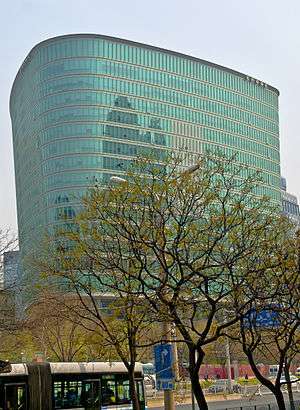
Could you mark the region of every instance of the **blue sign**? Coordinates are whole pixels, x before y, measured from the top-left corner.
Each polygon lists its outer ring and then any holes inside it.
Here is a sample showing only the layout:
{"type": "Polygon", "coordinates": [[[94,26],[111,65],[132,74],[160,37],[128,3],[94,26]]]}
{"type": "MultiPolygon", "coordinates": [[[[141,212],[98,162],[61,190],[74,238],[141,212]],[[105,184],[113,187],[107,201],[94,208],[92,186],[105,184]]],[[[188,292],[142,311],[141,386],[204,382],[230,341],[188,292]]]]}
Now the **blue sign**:
{"type": "Polygon", "coordinates": [[[269,306],[258,312],[254,308],[250,309],[247,315],[244,319],[244,326],[247,328],[253,327],[268,328],[278,328],[280,325],[280,321],[278,309],[278,306],[269,306]]]}
{"type": "Polygon", "coordinates": [[[155,363],[156,377],[156,384],[158,390],[170,390],[174,389],[174,381],[173,358],[173,349],[171,343],[163,343],[165,344],[155,345],[154,348],[155,363]]]}

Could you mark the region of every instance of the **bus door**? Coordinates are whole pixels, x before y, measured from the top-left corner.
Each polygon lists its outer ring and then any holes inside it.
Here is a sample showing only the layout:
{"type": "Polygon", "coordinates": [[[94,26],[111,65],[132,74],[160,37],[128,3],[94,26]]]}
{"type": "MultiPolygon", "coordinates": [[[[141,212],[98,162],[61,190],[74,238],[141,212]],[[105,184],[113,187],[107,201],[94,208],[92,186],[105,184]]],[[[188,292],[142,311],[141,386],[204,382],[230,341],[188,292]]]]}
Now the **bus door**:
{"type": "Polygon", "coordinates": [[[85,410],[99,410],[100,408],[100,381],[98,380],[84,380],[83,382],[82,399],[82,403],[84,406],[85,410]]]}
{"type": "Polygon", "coordinates": [[[141,410],[144,410],[146,406],[144,390],[144,385],[143,380],[137,380],[136,383],[136,387],[139,399],[140,406],[141,410]]]}
{"type": "Polygon", "coordinates": [[[4,385],[4,410],[27,410],[27,402],[26,387],[25,383],[21,383],[17,384],[10,383],[4,385]]]}

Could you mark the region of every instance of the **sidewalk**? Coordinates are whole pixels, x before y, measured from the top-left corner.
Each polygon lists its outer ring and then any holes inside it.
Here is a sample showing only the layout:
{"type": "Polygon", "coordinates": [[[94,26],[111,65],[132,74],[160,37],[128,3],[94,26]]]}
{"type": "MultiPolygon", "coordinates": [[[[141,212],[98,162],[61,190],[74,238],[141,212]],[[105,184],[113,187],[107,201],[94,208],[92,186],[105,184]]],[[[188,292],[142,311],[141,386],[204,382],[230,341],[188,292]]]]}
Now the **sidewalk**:
{"type": "MultiPolygon", "coordinates": [[[[209,401],[214,401],[237,400],[242,398],[242,395],[238,394],[227,394],[219,393],[217,394],[210,394],[206,396],[206,400],[209,401]]],[[[158,397],[154,398],[147,398],[147,406],[148,408],[157,407],[162,407],[164,403],[163,397],[158,397]]],[[[189,395],[181,396],[177,394],[175,397],[175,404],[178,405],[186,404],[190,404],[192,403],[191,396],[189,395]]]]}

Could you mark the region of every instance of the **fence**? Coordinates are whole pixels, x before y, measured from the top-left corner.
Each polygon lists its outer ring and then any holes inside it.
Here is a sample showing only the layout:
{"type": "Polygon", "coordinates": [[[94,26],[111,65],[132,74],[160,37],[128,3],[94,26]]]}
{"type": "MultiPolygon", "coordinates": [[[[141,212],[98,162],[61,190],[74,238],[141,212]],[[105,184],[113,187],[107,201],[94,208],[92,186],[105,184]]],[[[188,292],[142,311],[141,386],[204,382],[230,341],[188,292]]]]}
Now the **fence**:
{"type": "MultiPolygon", "coordinates": [[[[223,409],[226,410],[278,410],[278,407],[276,403],[270,403],[266,404],[258,404],[249,406],[249,405],[245,406],[231,407],[227,407],[223,409]]],[[[300,410],[300,401],[295,401],[295,408],[296,410],[300,410]]],[[[290,410],[290,406],[287,402],[286,405],[286,410],[290,410]]]]}

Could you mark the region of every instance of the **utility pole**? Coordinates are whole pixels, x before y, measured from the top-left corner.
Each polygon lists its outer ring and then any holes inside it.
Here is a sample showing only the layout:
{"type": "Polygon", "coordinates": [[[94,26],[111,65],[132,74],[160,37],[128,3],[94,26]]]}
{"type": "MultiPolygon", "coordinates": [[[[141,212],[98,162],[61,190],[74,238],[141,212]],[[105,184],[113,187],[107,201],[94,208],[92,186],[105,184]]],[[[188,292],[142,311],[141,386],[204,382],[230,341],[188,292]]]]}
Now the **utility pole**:
{"type": "Polygon", "coordinates": [[[229,340],[227,336],[225,338],[225,348],[226,364],[228,383],[228,389],[229,393],[232,393],[232,388],[231,369],[231,362],[230,351],[229,340]]]}

